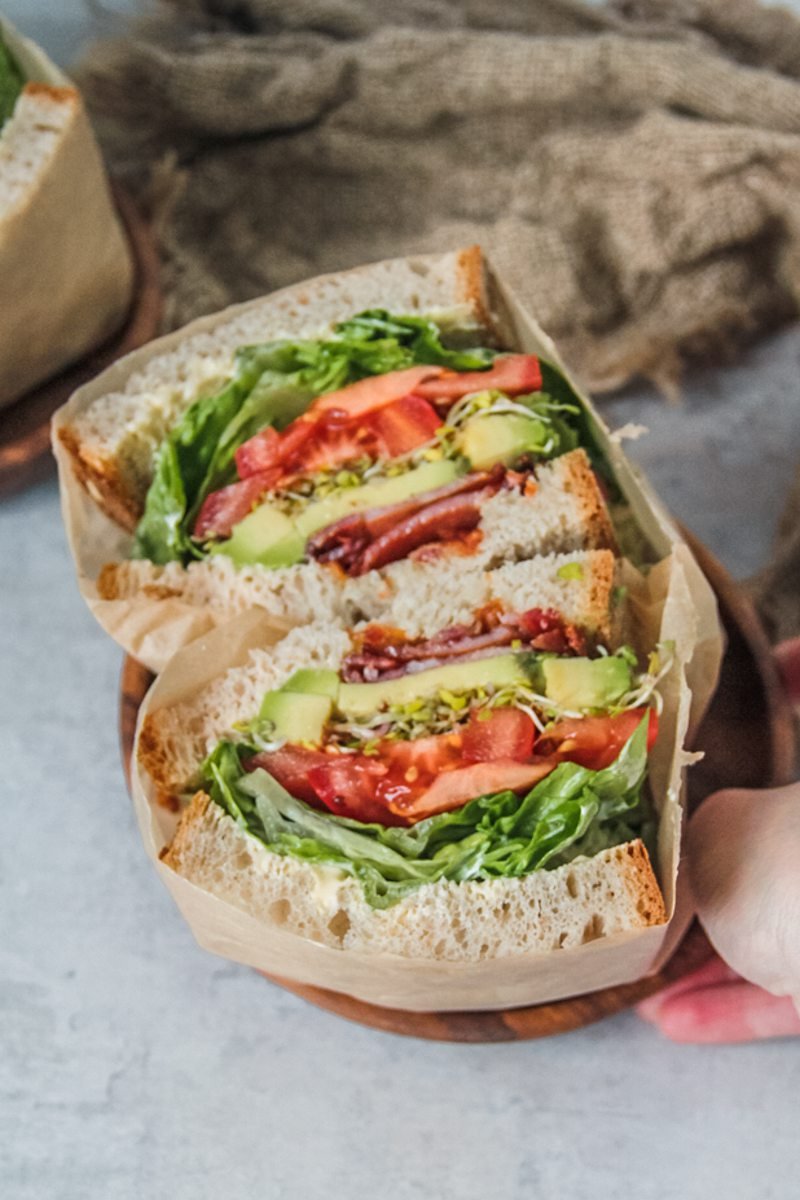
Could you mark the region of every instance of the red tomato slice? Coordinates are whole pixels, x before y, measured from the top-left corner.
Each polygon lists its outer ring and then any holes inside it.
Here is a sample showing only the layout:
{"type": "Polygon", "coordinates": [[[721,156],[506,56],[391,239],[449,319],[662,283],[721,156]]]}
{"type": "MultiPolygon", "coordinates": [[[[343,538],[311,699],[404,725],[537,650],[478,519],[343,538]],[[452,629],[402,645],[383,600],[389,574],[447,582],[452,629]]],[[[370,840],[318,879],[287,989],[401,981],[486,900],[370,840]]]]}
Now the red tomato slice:
{"type": "Polygon", "coordinates": [[[229,536],[234,526],[250,512],[261,496],[275,486],[276,478],[276,470],[260,472],[208,495],[202,505],[194,526],[193,536],[197,538],[205,538],[212,535],[223,538],[229,536]]]}
{"type": "Polygon", "coordinates": [[[337,391],[328,393],[315,400],[307,413],[315,415],[333,409],[341,410],[350,417],[357,417],[418,391],[418,384],[442,375],[444,367],[427,365],[413,367],[367,378],[337,391]]]}
{"type": "Polygon", "coordinates": [[[625,744],[635,731],[647,710],[649,714],[647,745],[648,752],[652,749],[658,730],[658,717],[653,709],[636,708],[613,716],[586,717],[562,720],[547,730],[536,745],[536,752],[553,753],[563,760],[575,762],[593,770],[600,770],[610,765],[617,757],[625,744]]]}
{"type": "Polygon", "coordinates": [[[280,469],[295,456],[314,433],[314,423],[301,417],[289,425],[283,432],[279,433],[272,427],[267,427],[242,444],[235,453],[235,460],[240,480],[270,469],[280,469]]]}
{"type": "Polygon", "coordinates": [[[277,486],[300,474],[307,474],[325,468],[332,468],[349,461],[377,452],[379,439],[373,430],[361,422],[354,422],[333,411],[316,420],[311,420],[306,417],[299,418],[278,435],[271,427],[262,431],[240,447],[235,456],[239,475],[243,478],[270,468],[276,472],[277,486]]]}
{"type": "Polygon", "coordinates": [[[411,770],[413,778],[405,781],[417,783],[417,790],[425,786],[427,781],[441,772],[453,769],[462,763],[462,735],[458,731],[405,741],[384,740],[379,744],[379,759],[387,763],[393,772],[404,776],[411,770]]]}
{"type": "Polygon", "coordinates": [[[435,379],[419,383],[414,389],[419,395],[434,401],[447,399],[453,401],[472,392],[488,389],[496,389],[510,395],[537,391],[541,388],[542,377],[538,359],[532,355],[515,354],[498,358],[492,366],[485,371],[445,374],[435,379]]]}
{"type": "Polygon", "coordinates": [[[536,730],[533,722],[528,714],[512,707],[507,707],[494,710],[484,710],[484,719],[474,711],[462,737],[462,757],[465,762],[488,762],[499,759],[507,759],[523,763],[532,756],[536,730]]]}
{"type": "Polygon", "coordinates": [[[413,393],[368,414],[367,418],[379,441],[384,455],[390,458],[398,457],[431,440],[442,421],[432,406],[423,398],[413,393]]]}
{"type": "Polygon", "coordinates": [[[478,797],[508,790],[515,791],[527,790],[552,771],[558,763],[555,757],[536,759],[528,764],[508,759],[476,763],[441,774],[423,791],[416,796],[398,797],[392,801],[392,810],[411,824],[434,814],[453,810],[478,797]]]}
{"type": "Polygon", "coordinates": [[[318,806],[319,798],[309,780],[314,769],[324,765],[329,760],[329,756],[320,751],[293,744],[286,744],[275,751],[259,753],[244,762],[245,771],[252,771],[260,767],[269,772],[291,795],[318,806]]]}
{"type": "Polygon", "coordinates": [[[313,767],[308,773],[308,784],[315,794],[315,799],[337,815],[349,817],[366,823],[375,822],[385,825],[404,824],[402,818],[395,816],[388,808],[383,797],[383,788],[389,776],[389,766],[372,756],[340,754],[323,756],[325,761],[313,767]]]}

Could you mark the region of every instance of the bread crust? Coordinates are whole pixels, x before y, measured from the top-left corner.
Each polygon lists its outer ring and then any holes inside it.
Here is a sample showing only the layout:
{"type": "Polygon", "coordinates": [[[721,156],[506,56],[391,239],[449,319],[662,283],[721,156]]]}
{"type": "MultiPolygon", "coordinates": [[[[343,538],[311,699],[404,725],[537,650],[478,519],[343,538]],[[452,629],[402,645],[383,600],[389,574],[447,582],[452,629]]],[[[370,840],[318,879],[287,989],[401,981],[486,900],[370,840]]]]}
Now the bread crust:
{"type": "MultiPolygon", "coordinates": [[[[93,455],[88,448],[82,446],[79,438],[71,427],[65,426],[56,431],[57,438],[68,454],[75,477],[80,486],[88,493],[108,517],[129,533],[134,533],[141,515],[141,505],[125,486],[117,465],[111,457],[106,455],[93,455]]],[[[114,575],[115,564],[108,564],[101,573],[101,578],[108,573],[102,586],[109,591],[103,598],[111,599],[116,598],[114,575]]]]}
{"type": "Polygon", "coordinates": [[[601,938],[665,923],[667,913],[645,844],[636,839],[552,870],[538,870],[520,878],[458,883],[447,881],[424,885],[384,911],[368,908],[359,884],[342,873],[271,852],[232,820],[207,794],[199,790],[182,814],[171,844],[160,853],[161,860],[171,871],[265,923],[338,950],[372,954],[397,954],[408,959],[471,962],[517,954],[554,954],[601,938]]]}
{"type": "Polygon", "coordinates": [[[599,549],[608,549],[616,554],[618,550],[617,542],[606,504],[586,451],[578,448],[562,458],[565,470],[563,481],[564,489],[572,494],[576,501],[582,522],[587,531],[587,545],[599,549]]]}

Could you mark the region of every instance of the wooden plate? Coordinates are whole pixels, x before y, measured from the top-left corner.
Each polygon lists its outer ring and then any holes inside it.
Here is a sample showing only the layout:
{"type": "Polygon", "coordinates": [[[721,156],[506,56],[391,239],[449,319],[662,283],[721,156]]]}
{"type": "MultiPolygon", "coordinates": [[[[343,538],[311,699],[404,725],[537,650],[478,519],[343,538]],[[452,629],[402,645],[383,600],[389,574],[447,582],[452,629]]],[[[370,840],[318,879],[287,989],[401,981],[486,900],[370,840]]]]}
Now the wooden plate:
{"type": "MultiPolygon", "coordinates": [[[[778,677],[769,645],[751,603],[714,556],[686,532],[688,540],[717,595],[728,642],[719,688],[696,739],[696,748],[705,750],[706,758],[690,770],[689,803],[693,808],[711,791],[725,786],[764,787],[790,781],[794,757],[793,715],[778,677]]],[[[314,1004],[349,1019],[385,1031],[428,1039],[470,1042],[495,1042],[532,1039],[572,1030],[628,1008],[700,966],[713,952],[696,921],[661,972],[637,982],[549,1003],[513,1009],[483,1012],[417,1013],[374,1006],[339,993],[274,977],[272,981],[314,1004]]],[[[153,676],[135,660],[126,657],[121,675],[120,734],[123,762],[128,781],[137,713],[153,676]]]]}
{"type": "Polygon", "coordinates": [[[97,374],[115,360],[149,341],[158,331],[162,308],[162,300],[159,285],[159,259],[151,230],[125,192],[115,184],[112,188],[117,209],[125,227],[135,264],[134,296],[123,326],[108,340],[77,363],[29,392],[11,405],[0,409],[0,497],[10,494],[43,478],[56,468],[50,450],[50,418],[76,388],[97,374]]]}

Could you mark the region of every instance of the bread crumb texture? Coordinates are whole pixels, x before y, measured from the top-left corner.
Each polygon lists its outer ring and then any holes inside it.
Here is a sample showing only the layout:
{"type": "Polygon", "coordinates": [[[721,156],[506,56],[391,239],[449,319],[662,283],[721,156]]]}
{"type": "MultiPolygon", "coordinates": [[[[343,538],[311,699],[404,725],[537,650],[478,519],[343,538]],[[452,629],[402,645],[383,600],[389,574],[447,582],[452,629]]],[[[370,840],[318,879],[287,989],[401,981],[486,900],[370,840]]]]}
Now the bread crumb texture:
{"type": "Polygon", "coordinates": [[[242,829],[201,791],[183,814],[172,844],[162,857],[165,863],[184,878],[265,923],[331,947],[371,954],[393,954],[412,959],[470,962],[520,955],[541,954],[578,947],[599,938],[663,923],[666,919],[662,896],[642,841],[627,843],[549,871],[536,871],[521,879],[425,885],[387,910],[374,910],[366,904],[359,883],[332,868],[319,867],[270,852],[242,829]]]}

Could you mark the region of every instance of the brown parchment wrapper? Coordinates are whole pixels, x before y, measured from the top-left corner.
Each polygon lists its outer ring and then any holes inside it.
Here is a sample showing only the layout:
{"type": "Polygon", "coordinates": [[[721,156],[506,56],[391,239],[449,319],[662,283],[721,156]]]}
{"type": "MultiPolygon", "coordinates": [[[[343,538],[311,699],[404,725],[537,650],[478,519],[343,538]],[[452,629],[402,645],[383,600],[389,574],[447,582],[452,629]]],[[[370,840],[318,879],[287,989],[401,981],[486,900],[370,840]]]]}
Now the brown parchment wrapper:
{"type": "MultiPolygon", "coordinates": [[[[183,879],[160,861],[159,854],[172,840],[177,817],[157,803],[155,786],[138,761],[138,734],[132,773],[132,794],[145,847],[200,944],[211,951],[276,976],[344,992],[366,1002],[413,1011],[484,1010],[537,1003],[628,982],[657,969],[673,949],[691,914],[690,899],[676,888],[685,765],[692,758],[681,749],[692,703],[683,662],[697,644],[699,630],[685,566],[678,548],[644,578],[630,568],[629,579],[638,642],[646,644],[671,638],[676,644],[676,662],[661,686],[664,701],[659,738],[650,758],[650,782],[659,812],[657,869],[670,919],[667,924],[627,934],[603,937],[578,948],[467,963],[413,960],[389,954],[368,954],[326,947],[254,917],[183,879]]],[[[263,613],[254,610],[218,627],[176,655],[148,693],[140,713],[139,729],[150,712],[186,701],[225,670],[244,663],[251,648],[273,644],[281,634],[263,613]]]]}
{"type": "Polygon", "coordinates": [[[133,292],[133,262],[122,227],[116,214],[100,154],[80,95],[40,48],[22,36],[0,14],[0,31],[30,87],[46,93],[51,103],[69,116],[50,159],[26,189],[25,197],[0,216],[0,407],[8,404],[103,342],[122,322],[133,292]]]}
{"type": "MultiPolygon", "coordinates": [[[[598,443],[603,447],[623,494],[659,562],[645,577],[628,567],[627,580],[638,642],[646,646],[670,639],[675,645],[675,662],[660,686],[664,701],[658,741],[650,758],[650,782],[660,821],[656,867],[669,916],[666,924],[623,935],[606,936],[574,949],[464,963],[415,960],[329,948],[261,921],[189,883],[160,862],[159,855],[172,838],[176,818],[157,804],[151,782],[134,757],[131,789],[146,849],[200,944],[210,950],[273,975],[346,993],[366,1002],[413,1011],[488,1010],[548,1001],[631,981],[658,969],[675,947],[691,916],[691,900],[678,870],[686,767],[693,757],[683,750],[689,728],[698,724],[716,685],[723,646],[714,595],[685,543],[640,472],[631,465],[591,403],[569,379],[585,403],[598,443]]],[[[145,663],[169,664],[146,697],[139,723],[153,710],[180,702],[230,667],[242,663],[251,647],[273,644],[283,632],[261,612],[253,611],[221,625],[219,617],[173,600],[100,601],[94,581],[103,563],[125,558],[132,539],[102,513],[79,484],[57,439],[64,517],[84,596],[107,631],[145,663]]],[[[489,269],[486,284],[503,345],[541,355],[567,373],[552,342],[489,269]]],[[[98,396],[116,388],[152,354],[162,352],[188,333],[211,329],[229,318],[229,310],[131,355],[74,396],[60,420],[67,420],[98,396]]]]}

